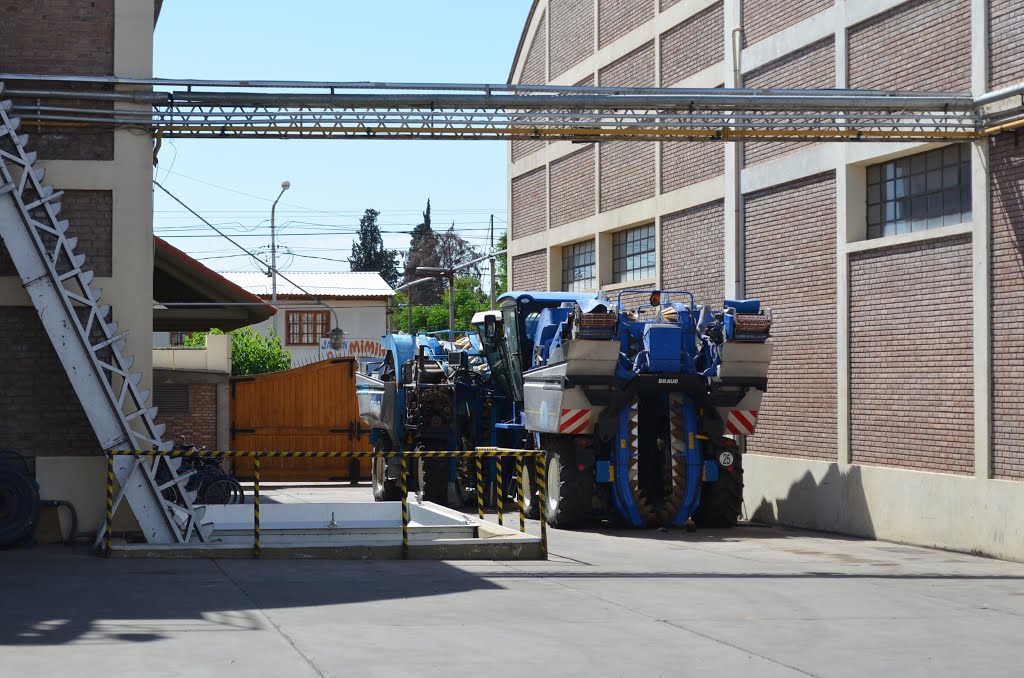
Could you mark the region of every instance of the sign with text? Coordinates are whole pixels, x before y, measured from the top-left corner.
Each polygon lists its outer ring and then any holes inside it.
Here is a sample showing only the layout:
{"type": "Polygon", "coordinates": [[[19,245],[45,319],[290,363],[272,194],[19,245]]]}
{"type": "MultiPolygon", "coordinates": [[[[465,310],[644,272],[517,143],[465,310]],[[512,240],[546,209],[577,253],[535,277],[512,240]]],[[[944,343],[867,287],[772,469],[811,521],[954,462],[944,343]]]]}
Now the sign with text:
{"type": "Polygon", "coordinates": [[[341,348],[337,350],[331,347],[331,338],[320,338],[320,359],[327,359],[342,357],[371,358],[381,358],[385,355],[380,338],[347,338],[343,340],[341,348]]]}

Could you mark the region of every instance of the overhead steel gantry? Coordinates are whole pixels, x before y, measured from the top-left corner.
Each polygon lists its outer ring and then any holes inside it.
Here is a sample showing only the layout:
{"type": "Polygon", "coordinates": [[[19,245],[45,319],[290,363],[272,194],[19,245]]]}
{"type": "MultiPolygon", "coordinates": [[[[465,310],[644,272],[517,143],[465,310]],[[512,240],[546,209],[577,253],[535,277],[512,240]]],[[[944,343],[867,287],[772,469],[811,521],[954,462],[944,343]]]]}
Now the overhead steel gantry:
{"type": "Polygon", "coordinates": [[[1024,83],[976,98],[960,93],[841,90],[760,90],[579,87],[467,84],[140,79],[0,74],[19,116],[32,128],[135,128],[151,132],[158,138],[190,138],[527,139],[594,141],[613,139],[714,141],[887,141],[896,142],[969,140],[1024,125],[1024,83]]]}

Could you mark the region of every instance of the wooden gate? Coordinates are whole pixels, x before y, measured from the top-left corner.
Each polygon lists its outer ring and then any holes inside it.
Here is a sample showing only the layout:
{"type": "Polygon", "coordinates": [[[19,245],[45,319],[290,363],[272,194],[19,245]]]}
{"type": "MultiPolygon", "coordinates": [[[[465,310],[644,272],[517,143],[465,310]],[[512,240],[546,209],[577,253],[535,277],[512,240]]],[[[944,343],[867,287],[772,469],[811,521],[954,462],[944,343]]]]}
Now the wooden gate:
{"type": "MultiPolygon", "coordinates": [[[[345,357],[312,363],[302,367],[275,373],[231,378],[231,449],[238,451],[368,451],[372,449],[369,439],[369,428],[360,420],[356,395],[356,358],[345,357]]],[[[261,460],[261,480],[280,481],[319,481],[368,479],[371,461],[367,459],[268,458],[261,460]]],[[[235,471],[239,478],[252,479],[252,459],[236,458],[235,471]]]]}

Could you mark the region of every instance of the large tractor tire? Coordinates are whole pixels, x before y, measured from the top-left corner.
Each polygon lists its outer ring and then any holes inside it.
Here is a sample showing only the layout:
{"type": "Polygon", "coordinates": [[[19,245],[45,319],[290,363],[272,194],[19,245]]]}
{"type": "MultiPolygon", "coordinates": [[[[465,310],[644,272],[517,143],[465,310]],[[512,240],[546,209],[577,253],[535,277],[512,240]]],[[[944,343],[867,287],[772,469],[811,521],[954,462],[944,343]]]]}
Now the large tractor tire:
{"type": "MultiPolygon", "coordinates": [[[[534,464],[541,461],[535,461],[535,457],[528,457],[523,460],[523,467],[524,509],[526,517],[532,519],[539,519],[540,513],[540,503],[539,494],[536,484],[536,475],[534,464]]],[[[518,502],[519,487],[516,481],[515,488],[516,501],[518,502]]],[[[513,477],[513,481],[517,480],[513,477]]]]}
{"type": "Polygon", "coordinates": [[[448,458],[421,458],[419,462],[419,478],[420,496],[423,501],[427,501],[442,505],[448,505],[448,492],[450,469],[450,462],[448,458]]]}
{"type": "Polygon", "coordinates": [[[546,471],[547,492],[545,509],[547,521],[550,526],[561,529],[573,529],[585,525],[591,518],[594,488],[594,477],[592,468],[581,469],[576,462],[576,451],[570,438],[561,439],[553,436],[547,441],[546,471]]]}
{"type": "MultiPolygon", "coordinates": [[[[400,501],[402,497],[402,490],[400,480],[396,479],[388,479],[386,475],[387,461],[386,456],[375,456],[372,461],[371,476],[374,500],[378,502],[389,501],[400,501]]],[[[374,445],[373,451],[376,455],[393,451],[390,440],[386,436],[381,436],[374,445]]]]}
{"type": "Polygon", "coordinates": [[[699,506],[693,515],[693,521],[699,528],[728,528],[735,527],[742,510],[744,482],[743,477],[742,459],[738,452],[731,449],[730,453],[734,455],[734,462],[726,467],[719,466],[719,477],[717,482],[703,484],[699,506]]]}

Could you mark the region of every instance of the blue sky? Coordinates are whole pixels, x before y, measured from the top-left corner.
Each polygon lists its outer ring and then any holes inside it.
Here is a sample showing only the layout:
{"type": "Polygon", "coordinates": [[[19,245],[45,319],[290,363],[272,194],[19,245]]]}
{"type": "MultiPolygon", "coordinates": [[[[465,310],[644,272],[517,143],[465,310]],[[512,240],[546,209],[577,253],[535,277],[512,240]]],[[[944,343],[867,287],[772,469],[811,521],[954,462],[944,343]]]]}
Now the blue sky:
{"type": "MultiPolygon", "coordinates": [[[[429,196],[435,229],[454,225],[477,246],[484,243],[488,217],[494,213],[496,234],[506,226],[506,141],[178,140],[165,141],[154,176],[169,190],[211,222],[227,229],[249,248],[269,247],[269,212],[283,179],[292,182],[277,208],[278,244],[295,253],[279,262],[281,270],[346,270],[352,234],[337,235],[353,230],[366,207],[380,211],[382,230],[409,231],[418,221],[429,196]]],[[[154,75],[166,78],[505,83],[531,0],[328,2],[275,2],[231,0],[179,0],[165,2],[155,34],[154,75]]],[[[158,190],[155,195],[154,231],[216,270],[247,270],[257,267],[235,249],[158,190]]],[[[386,246],[400,250],[408,246],[407,234],[386,234],[386,246]]]]}

